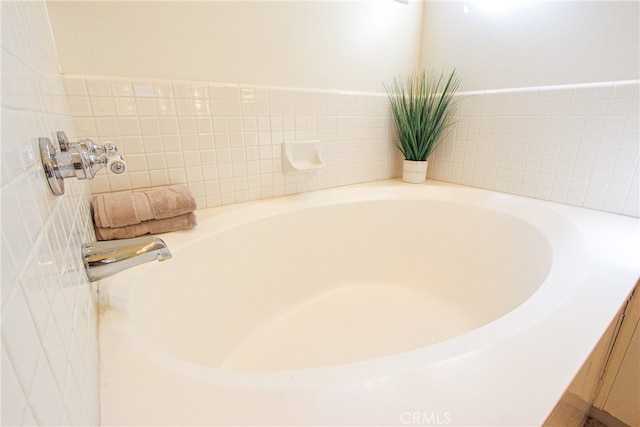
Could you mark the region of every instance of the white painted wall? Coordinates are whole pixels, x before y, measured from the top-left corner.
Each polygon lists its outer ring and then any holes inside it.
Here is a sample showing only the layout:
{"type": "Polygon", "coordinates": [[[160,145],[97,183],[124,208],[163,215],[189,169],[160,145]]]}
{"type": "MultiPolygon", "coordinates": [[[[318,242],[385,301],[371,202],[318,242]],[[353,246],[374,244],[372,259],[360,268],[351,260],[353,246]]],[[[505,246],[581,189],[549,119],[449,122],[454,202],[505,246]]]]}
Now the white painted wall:
{"type": "Polygon", "coordinates": [[[457,68],[463,78],[461,90],[479,90],[612,81],[640,78],[640,47],[640,3],[636,1],[570,1],[477,0],[473,1],[429,1],[425,3],[422,40],[421,65],[427,68],[457,68]],[[483,7],[500,4],[505,5],[503,9],[483,7]]]}
{"type": "Polygon", "coordinates": [[[49,1],[49,11],[64,74],[73,74],[231,82],[245,84],[330,89],[382,91],[382,82],[418,66],[422,2],[414,2],[408,5],[390,0],[369,1],[256,1],[240,2],[218,1],[186,2],[94,2],[49,1]]]}

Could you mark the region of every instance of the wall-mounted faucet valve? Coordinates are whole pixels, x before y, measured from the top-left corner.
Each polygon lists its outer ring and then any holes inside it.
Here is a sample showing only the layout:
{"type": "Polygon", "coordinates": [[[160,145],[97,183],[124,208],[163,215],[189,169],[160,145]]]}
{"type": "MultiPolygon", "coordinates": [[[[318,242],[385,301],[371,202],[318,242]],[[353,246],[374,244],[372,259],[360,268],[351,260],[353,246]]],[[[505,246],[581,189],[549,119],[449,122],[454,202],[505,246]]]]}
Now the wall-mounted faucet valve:
{"type": "Polygon", "coordinates": [[[43,168],[50,188],[53,194],[58,195],[64,194],[64,178],[75,177],[79,179],[92,179],[99,170],[103,167],[115,174],[122,174],[126,169],[126,164],[122,156],[117,153],[117,147],[110,142],[103,145],[98,145],[87,139],[76,142],[70,142],[64,132],[60,131],[56,133],[61,152],[58,152],[49,138],[43,137],[38,140],[43,168]]]}

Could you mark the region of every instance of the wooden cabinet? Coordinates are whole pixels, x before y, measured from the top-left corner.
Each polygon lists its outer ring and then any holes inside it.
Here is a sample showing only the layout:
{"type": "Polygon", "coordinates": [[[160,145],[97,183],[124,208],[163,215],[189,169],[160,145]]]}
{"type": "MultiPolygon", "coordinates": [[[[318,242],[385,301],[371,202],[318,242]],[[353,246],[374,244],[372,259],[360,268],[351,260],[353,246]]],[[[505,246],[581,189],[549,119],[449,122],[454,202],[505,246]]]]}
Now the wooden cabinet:
{"type": "Polygon", "coordinates": [[[622,320],[614,338],[612,349],[605,362],[603,375],[597,387],[593,407],[597,409],[591,414],[613,427],[615,420],[607,420],[608,414],[630,426],[640,426],[640,291],[637,285],[634,293],[625,308],[622,320]]]}
{"type": "Polygon", "coordinates": [[[638,285],[609,327],[590,356],[576,376],[556,407],[544,424],[546,426],[581,427],[589,415],[609,427],[640,426],[640,290],[638,285]]]}

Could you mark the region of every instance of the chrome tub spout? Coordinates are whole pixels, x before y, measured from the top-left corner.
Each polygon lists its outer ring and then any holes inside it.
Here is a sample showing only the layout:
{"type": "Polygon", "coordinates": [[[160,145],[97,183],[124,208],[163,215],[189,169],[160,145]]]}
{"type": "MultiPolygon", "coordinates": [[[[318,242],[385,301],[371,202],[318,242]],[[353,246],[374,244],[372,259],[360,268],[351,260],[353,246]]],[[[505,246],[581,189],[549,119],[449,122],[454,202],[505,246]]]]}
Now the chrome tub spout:
{"type": "Polygon", "coordinates": [[[109,241],[102,241],[82,244],[82,256],[86,272],[90,281],[94,282],[110,276],[137,265],[155,260],[163,261],[172,257],[171,253],[163,240],[155,237],[142,237],[138,238],[109,241]]]}

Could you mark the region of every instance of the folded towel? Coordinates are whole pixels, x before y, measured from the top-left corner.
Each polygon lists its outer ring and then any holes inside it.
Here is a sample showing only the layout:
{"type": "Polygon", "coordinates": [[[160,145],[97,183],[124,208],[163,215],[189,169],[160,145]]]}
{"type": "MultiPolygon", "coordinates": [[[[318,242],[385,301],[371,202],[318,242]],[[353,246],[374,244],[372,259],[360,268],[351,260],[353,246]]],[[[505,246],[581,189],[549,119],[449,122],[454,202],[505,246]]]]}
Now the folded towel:
{"type": "Polygon", "coordinates": [[[174,217],[155,220],[144,221],[138,224],[129,225],[122,227],[107,228],[95,227],[96,236],[98,240],[108,240],[132,238],[148,234],[153,234],[169,232],[181,230],[190,229],[197,225],[196,217],[193,211],[185,214],[179,215],[174,217]]]}
{"type": "Polygon", "coordinates": [[[175,216],[177,211],[180,214],[194,211],[197,207],[196,202],[193,196],[186,186],[178,185],[174,186],[153,188],[145,193],[149,200],[152,211],[155,219],[167,218],[175,216]]]}
{"type": "Polygon", "coordinates": [[[93,197],[92,204],[93,216],[96,227],[105,228],[116,228],[138,224],[149,220],[170,218],[191,212],[197,208],[195,199],[186,186],[175,185],[175,186],[153,188],[149,190],[138,192],[121,192],[100,194],[93,197]]]}

